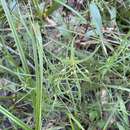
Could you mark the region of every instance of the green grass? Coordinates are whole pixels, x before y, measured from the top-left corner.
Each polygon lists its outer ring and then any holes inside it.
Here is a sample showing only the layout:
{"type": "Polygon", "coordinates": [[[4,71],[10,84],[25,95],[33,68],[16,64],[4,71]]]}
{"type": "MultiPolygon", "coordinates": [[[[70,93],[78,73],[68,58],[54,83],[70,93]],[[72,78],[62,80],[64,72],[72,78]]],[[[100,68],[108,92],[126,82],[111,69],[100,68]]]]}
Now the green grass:
{"type": "MultiPolygon", "coordinates": [[[[0,16],[2,16],[0,23],[0,129],[12,129],[16,130],[20,128],[24,130],[43,130],[41,129],[50,130],[94,130],[98,129],[107,130],[108,128],[122,130],[129,130],[130,126],[130,122],[128,118],[130,114],[129,106],[130,102],[129,98],[130,88],[129,76],[130,70],[129,64],[130,58],[129,47],[129,31],[121,27],[125,25],[129,28],[129,24],[124,23],[117,12],[116,15],[114,10],[119,12],[126,7],[117,1],[110,2],[105,0],[99,1],[84,1],[84,3],[78,11],[80,5],[63,1],[57,0],[50,6],[48,14],[43,17],[41,7],[42,9],[45,3],[45,8],[48,1],[44,1],[34,0],[30,3],[24,0],[20,2],[12,9],[13,2],[8,2],[5,0],[0,0],[0,16]],[[52,21],[56,23],[55,27],[50,25],[52,21]],[[49,21],[44,17],[49,15],[49,21]],[[6,127],[5,123],[9,124],[8,128],[6,127]],[[116,5],[120,5],[118,9],[116,5]]],[[[128,1],[124,3],[126,6],[130,4],[128,1]]]]}
{"type": "Polygon", "coordinates": [[[22,128],[26,130],[31,130],[31,128],[29,128],[29,126],[24,123],[19,119],[13,115],[11,113],[1,106],[0,107],[0,112],[2,113],[7,117],[18,125],[22,128]]]}

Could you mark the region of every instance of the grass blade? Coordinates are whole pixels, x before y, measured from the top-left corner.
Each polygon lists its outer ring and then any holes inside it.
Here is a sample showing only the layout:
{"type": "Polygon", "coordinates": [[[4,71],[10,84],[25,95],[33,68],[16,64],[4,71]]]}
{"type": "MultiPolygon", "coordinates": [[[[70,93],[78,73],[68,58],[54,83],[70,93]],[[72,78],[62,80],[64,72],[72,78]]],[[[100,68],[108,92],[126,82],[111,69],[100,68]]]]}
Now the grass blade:
{"type": "Polygon", "coordinates": [[[30,128],[28,128],[30,127],[16,117],[8,111],[3,107],[0,105],[0,112],[3,114],[15,123],[19,126],[25,130],[33,130],[30,128]]]}
{"type": "Polygon", "coordinates": [[[102,20],[100,12],[97,6],[93,1],[90,5],[90,15],[92,20],[91,21],[93,25],[94,25],[96,29],[96,33],[100,36],[101,42],[102,47],[105,55],[107,56],[108,55],[107,52],[106,48],[103,42],[103,38],[102,29],[103,25],[102,24],[102,20]]]}
{"type": "Polygon", "coordinates": [[[34,31],[36,38],[36,43],[37,43],[35,47],[32,48],[34,48],[35,66],[36,70],[35,68],[36,72],[36,99],[35,118],[36,116],[35,122],[36,120],[35,125],[35,130],[41,130],[42,128],[42,94],[43,88],[42,90],[43,84],[43,52],[42,39],[40,31],[40,27],[39,27],[38,23],[34,23],[33,26],[34,31]],[[39,62],[38,64],[38,60],[39,58],[39,62]]]}
{"type": "Polygon", "coordinates": [[[101,34],[102,24],[102,19],[98,8],[96,4],[92,2],[90,5],[90,13],[92,20],[91,19],[92,24],[96,27],[96,33],[100,35],[103,35],[101,34]]]}
{"type": "Polygon", "coordinates": [[[24,52],[24,50],[23,49],[19,38],[15,27],[13,21],[9,10],[7,4],[5,0],[1,0],[1,3],[4,10],[6,16],[11,29],[13,34],[16,45],[21,59],[24,70],[26,73],[29,73],[29,71],[26,58],[24,52]]]}
{"type": "Polygon", "coordinates": [[[69,118],[73,120],[81,130],[85,130],[78,120],[70,113],[68,113],[69,118]]]}

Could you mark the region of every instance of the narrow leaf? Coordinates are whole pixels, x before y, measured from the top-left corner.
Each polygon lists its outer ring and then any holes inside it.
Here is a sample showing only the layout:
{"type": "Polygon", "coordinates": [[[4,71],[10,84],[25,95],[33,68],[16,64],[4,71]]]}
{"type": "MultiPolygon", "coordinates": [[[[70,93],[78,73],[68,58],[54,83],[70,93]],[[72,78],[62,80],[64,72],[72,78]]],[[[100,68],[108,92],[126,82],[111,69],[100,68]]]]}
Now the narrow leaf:
{"type": "Polygon", "coordinates": [[[32,130],[31,127],[30,129],[28,125],[27,125],[19,119],[12,114],[3,107],[0,105],[0,112],[3,114],[15,123],[19,126],[25,130],[32,130]]]}
{"type": "Polygon", "coordinates": [[[23,49],[19,38],[15,27],[13,21],[12,17],[8,8],[7,4],[5,0],[1,0],[1,3],[4,10],[6,16],[11,29],[13,34],[16,45],[21,59],[23,67],[26,73],[29,73],[29,71],[26,58],[24,52],[24,50],[23,49]]]}
{"type": "Polygon", "coordinates": [[[96,4],[92,2],[90,5],[90,11],[91,21],[93,25],[94,25],[96,29],[96,33],[101,34],[102,23],[102,19],[100,13],[100,12],[96,4]]]}

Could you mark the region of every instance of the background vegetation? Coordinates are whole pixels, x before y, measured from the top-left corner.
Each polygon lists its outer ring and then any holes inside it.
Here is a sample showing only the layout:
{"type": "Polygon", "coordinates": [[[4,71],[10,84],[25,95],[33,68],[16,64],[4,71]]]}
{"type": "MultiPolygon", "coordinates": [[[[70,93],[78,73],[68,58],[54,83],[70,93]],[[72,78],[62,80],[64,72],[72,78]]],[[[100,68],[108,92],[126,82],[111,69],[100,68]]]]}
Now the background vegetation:
{"type": "Polygon", "coordinates": [[[130,37],[130,0],[0,0],[0,129],[3,130],[82,130],[129,130],[130,126],[130,43],[129,41],[130,37]]]}

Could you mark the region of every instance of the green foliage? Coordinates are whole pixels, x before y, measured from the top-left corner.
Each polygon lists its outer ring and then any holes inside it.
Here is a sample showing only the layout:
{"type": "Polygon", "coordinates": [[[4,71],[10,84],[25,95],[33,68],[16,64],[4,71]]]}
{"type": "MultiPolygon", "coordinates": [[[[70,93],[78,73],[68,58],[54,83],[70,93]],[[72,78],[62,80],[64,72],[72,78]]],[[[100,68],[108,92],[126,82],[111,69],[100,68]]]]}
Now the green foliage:
{"type": "MultiPolygon", "coordinates": [[[[88,1],[83,0],[83,3],[78,3],[78,1],[70,1],[62,0],[46,1],[34,0],[29,2],[25,1],[20,1],[15,5],[15,0],[8,2],[4,0],[1,0],[0,5],[0,17],[5,19],[0,20],[0,105],[0,113],[3,113],[0,117],[0,129],[6,129],[5,123],[7,118],[9,119],[9,123],[10,129],[17,129],[21,128],[27,130],[33,129],[38,130],[44,129],[47,130],[89,130],[104,129],[102,130],[113,129],[125,130],[129,129],[129,121],[128,117],[130,116],[129,103],[129,95],[130,91],[129,86],[130,58],[129,47],[129,31],[123,30],[122,25],[125,24],[122,18],[129,19],[127,15],[123,15],[129,11],[128,7],[129,2],[120,3],[119,1],[94,0],[88,1]],[[45,6],[49,4],[49,9],[45,6]],[[120,5],[119,8],[115,5],[120,5]]],[[[126,24],[127,29],[130,28],[126,24]]]]}
{"type": "Polygon", "coordinates": [[[0,112],[6,116],[18,125],[22,128],[26,130],[31,130],[33,129],[29,128],[29,126],[24,123],[16,117],[13,115],[11,113],[1,106],[0,107],[0,112]]]}

